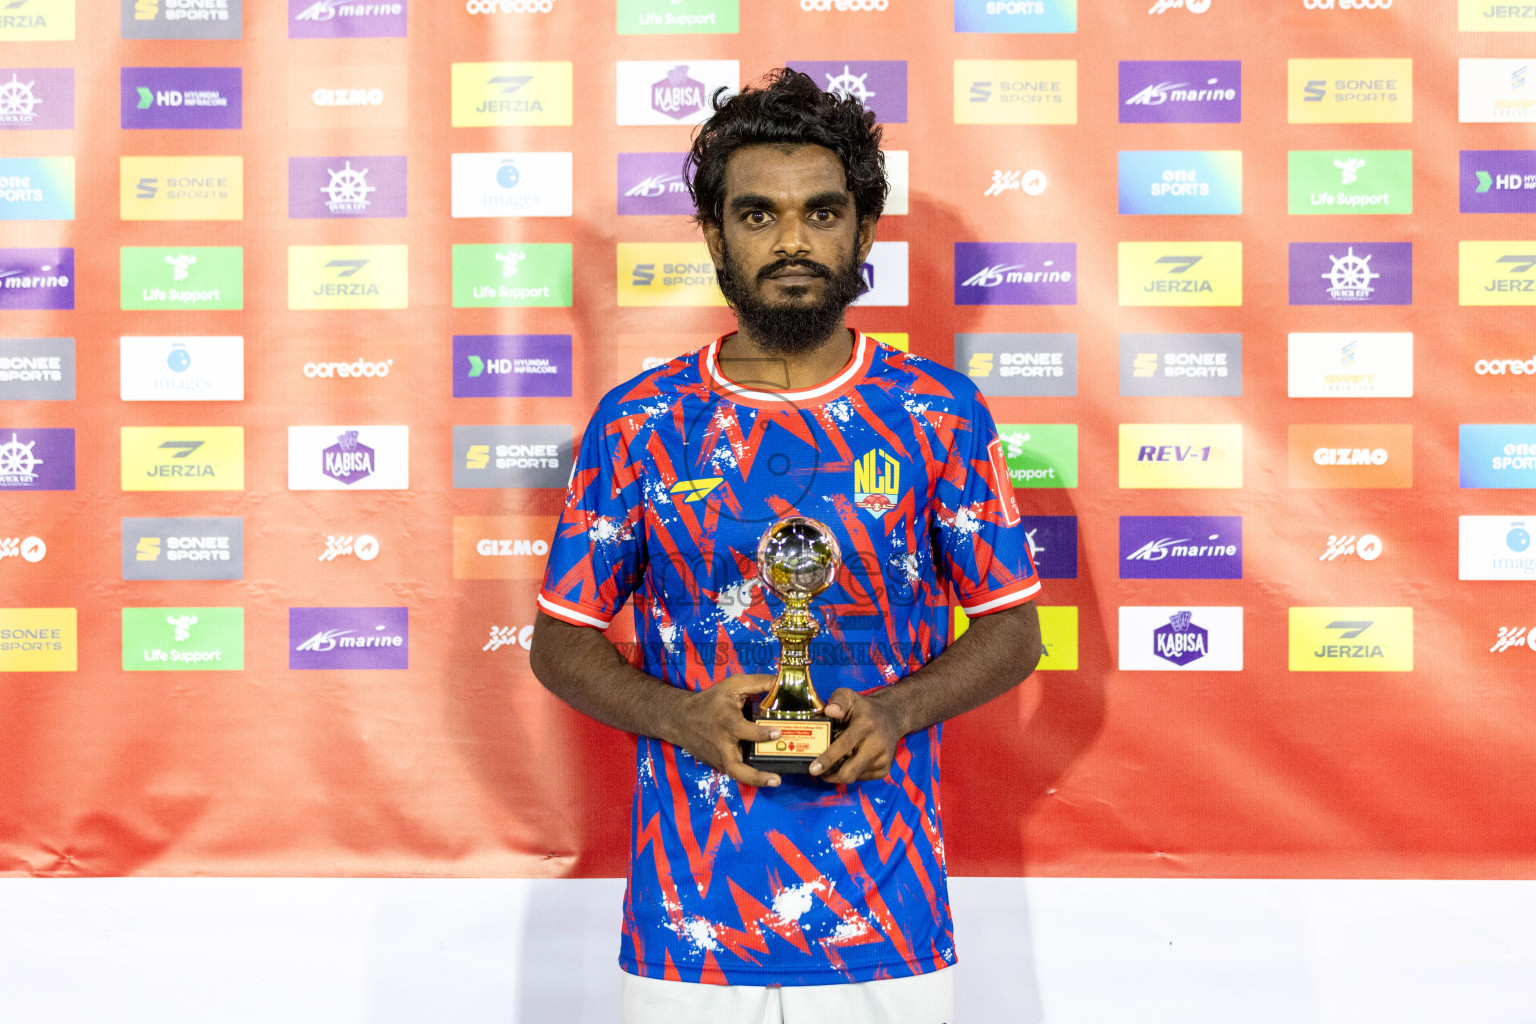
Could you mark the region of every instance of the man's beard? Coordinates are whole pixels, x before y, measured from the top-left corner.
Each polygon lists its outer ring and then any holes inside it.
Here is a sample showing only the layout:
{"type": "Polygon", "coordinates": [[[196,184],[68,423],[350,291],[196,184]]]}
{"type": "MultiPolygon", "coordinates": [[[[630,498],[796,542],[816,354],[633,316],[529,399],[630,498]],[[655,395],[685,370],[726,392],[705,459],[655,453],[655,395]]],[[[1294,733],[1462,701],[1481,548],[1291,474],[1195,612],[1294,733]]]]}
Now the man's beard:
{"type": "Polygon", "coordinates": [[[721,291],[736,314],[739,326],[747,330],[763,350],[781,354],[795,354],[809,350],[824,341],[837,328],[846,308],[867,289],[857,256],[852,254],[846,264],[836,270],[806,259],[780,259],[758,270],[756,283],[760,288],[770,275],[789,268],[800,269],[829,281],[820,300],[812,302],[797,302],[774,305],[762,300],[760,291],[749,290],[745,282],[748,273],[733,259],[722,238],[721,251],[723,265],[717,275],[721,291]]]}

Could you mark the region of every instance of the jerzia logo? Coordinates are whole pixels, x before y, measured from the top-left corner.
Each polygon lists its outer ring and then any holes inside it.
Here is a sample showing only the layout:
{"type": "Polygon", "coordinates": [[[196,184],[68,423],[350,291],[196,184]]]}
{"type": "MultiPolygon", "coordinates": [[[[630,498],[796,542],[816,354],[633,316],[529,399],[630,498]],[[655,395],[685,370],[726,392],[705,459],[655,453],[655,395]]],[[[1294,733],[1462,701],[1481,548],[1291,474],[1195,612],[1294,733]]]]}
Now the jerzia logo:
{"type": "Polygon", "coordinates": [[[212,491],[244,489],[244,435],[242,427],[123,427],[121,431],[121,486],[124,491],[212,491]]]}
{"type": "Polygon", "coordinates": [[[289,308],[295,310],[332,309],[405,309],[408,302],[408,255],[406,245],[375,245],[371,246],[290,246],[288,252],[289,288],[289,308]]]}
{"type": "Polygon", "coordinates": [[[452,64],[452,127],[509,125],[570,125],[572,121],[572,66],[570,62],[549,61],[545,62],[459,63],[452,64]]]}
{"type": "Polygon", "coordinates": [[[1242,304],[1242,242],[1120,242],[1118,249],[1120,306],[1237,306],[1242,304]]]}
{"type": "Polygon", "coordinates": [[[1413,667],[1413,608],[1330,608],[1292,607],[1289,611],[1289,667],[1291,671],[1411,671],[1413,667]]]}

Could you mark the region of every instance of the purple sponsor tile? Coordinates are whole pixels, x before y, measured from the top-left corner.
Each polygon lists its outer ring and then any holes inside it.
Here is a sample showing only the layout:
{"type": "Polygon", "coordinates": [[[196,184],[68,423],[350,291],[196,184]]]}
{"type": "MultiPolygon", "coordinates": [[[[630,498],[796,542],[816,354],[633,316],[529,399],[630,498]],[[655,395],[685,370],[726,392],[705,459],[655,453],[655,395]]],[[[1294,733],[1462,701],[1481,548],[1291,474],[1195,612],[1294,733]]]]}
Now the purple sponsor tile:
{"type": "Polygon", "coordinates": [[[57,310],[75,309],[74,248],[14,248],[0,250],[0,309],[57,310]]]}
{"type": "Polygon", "coordinates": [[[1124,123],[1239,123],[1241,119],[1241,61],[1120,61],[1119,66],[1119,122],[1124,123]]]}
{"type": "Polygon", "coordinates": [[[240,129],[242,125],[242,69],[237,67],[124,67],[120,70],[121,90],[121,127],[126,130],[139,129],[240,129]]]}
{"type": "Polygon", "coordinates": [[[823,90],[845,97],[851,96],[860,100],[866,108],[875,112],[878,121],[884,123],[905,123],[907,119],[907,61],[870,60],[866,61],[792,61],[786,66],[809,75],[823,90]]]}
{"type": "Polygon", "coordinates": [[[290,607],[289,616],[290,669],[407,669],[409,658],[408,609],[403,607],[290,607]]]}
{"type": "Polygon", "coordinates": [[[1412,305],[1412,244],[1405,242],[1340,242],[1336,243],[1291,243],[1289,249],[1289,305],[1412,305]]]}
{"type": "Polygon", "coordinates": [[[1462,150],[1460,154],[1460,213],[1536,213],[1536,150],[1512,150],[1504,151],[1462,150]]]}
{"type": "Polygon", "coordinates": [[[75,490],[75,429],[29,428],[0,427],[0,491],[75,490]]]}
{"type": "Polygon", "coordinates": [[[1123,579],[1239,579],[1243,578],[1242,519],[1238,516],[1121,516],[1119,522],[1119,576],[1123,579]]]}
{"type": "Polygon", "coordinates": [[[453,343],[453,397],[570,397],[572,393],[572,337],[568,335],[455,335],[453,343]]]}
{"type": "Polygon", "coordinates": [[[406,156],[338,156],[334,157],[289,157],[289,219],[345,219],[406,217],[406,156]]]}
{"type": "Polygon", "coordinates": [[[289,0],[289,38],[322,38],[403,37],[407,35],[407,0],[289,0]]]}
{"type": "Polygon", "coordinates": [[[691,214],[695,211],[682,173],[686,153],[619,153],[618,158],[618,213],[622,215],[642,215],[691,214]]]}
{"type": "Polygon", "coordinates": [[[55,129],[72,129],[74,125],[74,71],[70,68],[0,68],[0,130],[55,129]]]}
{"type": "Polygon", "coordinates": [[[1022,526],[1028,538],[1030,551],[1038,577],[1042,579],[1076,579],[1078,572],[1077,550],[1078,546],[1078,524],[1076,516],[1027,516],[1021,516],[1022,526]]]}
{"type": "Polygon", "coordinates": [[[1075,305],[1077,300],[1076,243],[984,243],[962,242],[954,245],[954,301],[956,305],[1075,305]]]}

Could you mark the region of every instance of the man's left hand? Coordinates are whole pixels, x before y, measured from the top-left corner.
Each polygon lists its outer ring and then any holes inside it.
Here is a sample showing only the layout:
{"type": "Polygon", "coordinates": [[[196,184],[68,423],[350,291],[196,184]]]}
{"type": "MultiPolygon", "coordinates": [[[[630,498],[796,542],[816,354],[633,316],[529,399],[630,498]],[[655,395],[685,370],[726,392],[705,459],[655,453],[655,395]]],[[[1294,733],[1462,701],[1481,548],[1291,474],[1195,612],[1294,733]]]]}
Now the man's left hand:
{"type": "Polygon", "coordinates": [[[845,687],[833,692],[824,709],[828,717],[843,723],[842,732],[810,767],[809,773],[833,784],[878,780],[887,776],[903,734],[893,712],[878,702],[845,687]]]}

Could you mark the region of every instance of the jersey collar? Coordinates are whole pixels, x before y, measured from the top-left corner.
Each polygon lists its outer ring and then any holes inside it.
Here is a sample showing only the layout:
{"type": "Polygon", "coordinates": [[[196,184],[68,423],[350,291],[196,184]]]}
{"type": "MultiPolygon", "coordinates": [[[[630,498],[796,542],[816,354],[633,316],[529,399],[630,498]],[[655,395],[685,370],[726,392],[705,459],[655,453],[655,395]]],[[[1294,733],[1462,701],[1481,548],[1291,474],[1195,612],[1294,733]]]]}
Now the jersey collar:
{"type": "Polygon", "coordinates": [[[753,390],[728,378],[718,366],[718,354],[723,342],[730,332],[718,338],[701,352],[701,373],[713,388],[737,403],[774,409],[785,403],[820,405],[831,401],[853,390],[863,379],[873,361],[876,344],[862,332],[855,330],[853,348],[849,360],[836,375],[814,387],[795,391],[753,390]]]}

